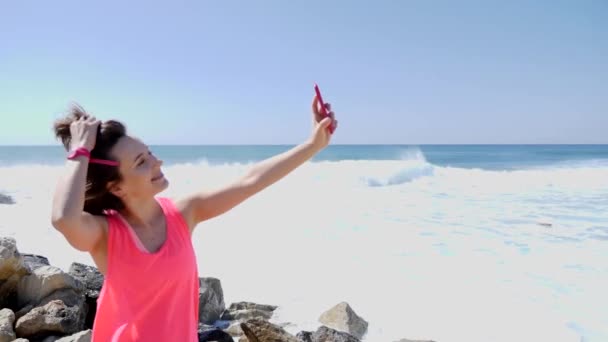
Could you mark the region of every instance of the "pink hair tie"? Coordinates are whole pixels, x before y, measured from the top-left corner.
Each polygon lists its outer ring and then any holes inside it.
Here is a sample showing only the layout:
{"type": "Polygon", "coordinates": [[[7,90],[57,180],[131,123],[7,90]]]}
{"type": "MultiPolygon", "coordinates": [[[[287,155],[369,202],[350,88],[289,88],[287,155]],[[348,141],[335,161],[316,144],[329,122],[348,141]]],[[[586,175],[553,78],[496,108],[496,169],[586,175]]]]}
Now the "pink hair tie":
{"type": "Polygon", "coordinates": [[[87,148],[83,147],[80,147],[75,149],[68,155],[67,159],[72,160],[80,156],[85,156],[89,158],[89,162],[92,163],[107,165],[112,166],[117,166],[120,164],[116,161],[108,160],[92,158],[90,152],[87,148]]]}

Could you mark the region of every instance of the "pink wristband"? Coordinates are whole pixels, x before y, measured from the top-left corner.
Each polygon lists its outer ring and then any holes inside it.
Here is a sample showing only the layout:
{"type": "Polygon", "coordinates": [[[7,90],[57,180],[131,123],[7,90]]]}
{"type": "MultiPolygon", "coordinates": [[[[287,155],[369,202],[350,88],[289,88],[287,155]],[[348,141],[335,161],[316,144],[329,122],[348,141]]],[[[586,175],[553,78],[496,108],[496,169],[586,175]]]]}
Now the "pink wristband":
{"type": "Polygon", "coordinates": [[[89,158],[89,162],[92,163],[100,164],[112,166],[118,166],[119,164],[118,162],[110,160],[107,160],[91,158],[91,156],[90,152],[87,148],[83,147],[79,147],[71,151],[66,159],[73,160],[80,156],[84,156],[88,158],[89,158]]]}

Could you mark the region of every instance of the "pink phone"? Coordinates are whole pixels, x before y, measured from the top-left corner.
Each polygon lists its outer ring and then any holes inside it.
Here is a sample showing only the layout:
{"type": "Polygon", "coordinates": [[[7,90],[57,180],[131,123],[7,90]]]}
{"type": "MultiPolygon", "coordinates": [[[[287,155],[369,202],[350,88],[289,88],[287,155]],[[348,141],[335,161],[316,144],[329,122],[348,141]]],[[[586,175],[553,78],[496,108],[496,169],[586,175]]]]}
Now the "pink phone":
{"type": "MultiPolygon", "coordinates": [[[[325,117],[329,115],[329,114],[326,109],[325,104],[323,100],[322,96],[319,89],[318,85],[315,83],[314,87],[316,94],[318,100],[321,107],[321,112],[325,117]]],[[[332,123],[329,127],[329,131],[333,134],[335,127],[333,121],[332,123]]]]}

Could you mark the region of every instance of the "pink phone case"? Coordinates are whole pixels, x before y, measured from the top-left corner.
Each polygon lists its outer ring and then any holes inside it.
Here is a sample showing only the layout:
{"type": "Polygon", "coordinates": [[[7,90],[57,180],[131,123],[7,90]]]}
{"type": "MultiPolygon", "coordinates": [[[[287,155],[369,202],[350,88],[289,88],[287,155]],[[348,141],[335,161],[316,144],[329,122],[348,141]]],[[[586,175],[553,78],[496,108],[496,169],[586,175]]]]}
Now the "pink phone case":
{"type": "MultiPolygon", "coordinates": [[[[315,84],[314,87],[319,103],[321,107],[321,112],[325,117],[328,116],[328,113],[326,109],[325,104],[324,102],[318,86],[319,85],[315,84]]],[[[328,127],[331,134],[332,133],[333,134],[335,127],[333,121],[332,124],[328,127]]]]}

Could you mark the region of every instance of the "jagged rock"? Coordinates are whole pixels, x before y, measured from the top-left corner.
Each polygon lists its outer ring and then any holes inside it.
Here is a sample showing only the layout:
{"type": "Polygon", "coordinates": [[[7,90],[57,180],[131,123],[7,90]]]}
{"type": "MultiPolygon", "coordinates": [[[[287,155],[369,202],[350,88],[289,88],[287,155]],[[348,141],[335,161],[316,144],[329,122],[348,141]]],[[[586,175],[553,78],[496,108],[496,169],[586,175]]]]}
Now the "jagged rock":
{"type": "MultiPolygon", "coordinates": [[[[235,321],[234,323],[230,325],[227,329],[224,330],[232,336],[235,337],[242,337],[244,334],[243,329],[242,331],[241,324],[243,322],[235,321]]],[[[274,326],[284,329],[287,326],[291,325],[291,323],[273,323],[274,326]]]]}
{"type": "Polygon", "coordinates": [[[0,204],[14,204],[15,202],[13,198],[11,196],[0,193],[0,204]]]}
{"type": "Polygon", "coordinates": [[[82,330],[86,328],[84,324],[87,316],[88,305],[85,302],[85,298],[84,294],[80,294],[69,288],[58,290],[52,293],[48,296],[41,300],[38,306],[43,306],[54,300],[60,300],[67,306],[72,308],[75,307],[80,315],[79,319],[83,324],[78,330],[82,330]]]}
{"type": "Polygon", "coordinates": [[[205,278],[199,278],[199,322],[206,324],[211,324],[220,319],[221,316],[225,309],[223,293],[220,280],[216,278],[207,277],[205,278]]]}
{"type": "Polygon", "coordinates": [[[0,311],[0,342],[7,342],[15,340],[16,336],[15,332],[13,328],[15,320],[15,315],[11,309],[5,308],[0,311]]]}
{"type": "Polygon", "coordinates": [[[235,337],[239,337],[243,335],[243,332],[241,328],[241,322],[237,321],[232,324],[226,329],[224,330],[232,336],[235,337]]]}
{"type": "Polygon", "coordinates": [[[273,314],[273,311],[277,308],[276,306],[252,303],[253,302],[241,302],[237,303],[233,303],[222,315],[221,320],[227,320],[243,322],[252,319],[257,318],[261,318],[267,320],[271,318],[273,314]]]}
{"type": "Polygon", "coordinates": [[[67,306],[77,306],[81,310],[85,309],[84,303],[85,299],[83,294],[78,293],[74,290],[70,288],[65,288],[63,289],[57,290],[50,294],[39,302],[38,306],[43,306],[50,302],[54,300],[60,300],[67,306]]]}
{"type": "Polygon", "coordinates": [[[18,286],[23,276],[22,274],[16,273],[11,276],[7,279],[3,281],[0,281],[0,307],[4,307],[14,309],[16,309],[20,306],[17,304],[18,290],[17,292],[18,286]]]}
{"type": "Polygon", "coordinates": [[[363,318],[359,317],[349,305],[347,302],[341,302],[321,315],[319,319],[320,322],[330,328],[347,333],[360,339],[364,336],[367,331],[368,323],[363,318]]]}
{"type": "Polygon", "coordinates": [[[297,338],[302,342],[360,342],[359,339],[345,332],[338,331],[325,326],[321,326],[314,333],[305,331],[303,331],[297,334],[297,338]]]}
{"type": "Polygon", "coordinates": [[[16,307],[17,291],[18,286],[23,276],[29,273],[27,268],[26,268],[22,257],[17,249],[16,240],[11,237],[0,237],[0,307],[14,308],[16,307]]]}
{"type": "Polygon", "coordinates": [[[240,324],[241,328],[249,341],[250,342],[299,342],[297,338],[287,332],[283,329],[269,322],[262,319],[252,319],[240,324]]]}
{"type": "Polygon", "coordinates": [[[44,266],[34,270],[32,274],[24,276],[18,286],[18,303],[20,307],[29,304],[37,305],[41,300],[57,290],[64,289],[73,289],[79,294],[84,293],[84,285],[78,280],[54,266],[44,266]]]}
{"type": "Polygon", "coordinates": [[[258,310],[254,309],[249,310],[244,310],[230,311],[232,312],[227,311],[222,315],[222,320],[235,320],[241,322],[256,318],[260,318],[266,320],[271,319],[272,313],[265,311],[258,310]]]}
{"type": "Polygon", "coordinates": [[[92,330],[88,329],[88,330],[81,331],[72,335],[60,338],[55,342],[90,342],[92,337],[92,330]]]}
{"type": "Polygon", "coordinates": [[[16,334],[21,337],[33,338],[55,334],[63,335],[76,333],[81,330],[83,323],[81,318],[81,314],[76,306],[68,307],[60,300],[54,300],[41,307],[36,307],[18,320],[16,326],[16,334]]]}
{"type": "Polygon", "coordinates": [[[68,273],[69,274],[84,284],[85,288],[85,298],[87,313],[85,320],[85,327],[91,329],[92,329],[97,308],[97,301],[104,282],[104,276],[100,273],[96,267],[91,266],[78,263],[72,263],[68,273]]]}
{"type": "Polygon", "coordinates": [[[314,342],[312,338],[313,333],[308,331],[300,331],[296,336],[297,339],[301,342],[314,342]]]}
{"type": "Polygon", "coordinates": [[[85,296],[97,299],[99,296],[104,280],[104,276],[95,267],[78,263],[72,263],[69,270],[68,274],[77,279],[84,284],[85,290],[85,296]]]}
{"type": "Polygon", "coordinates": [[[228,310],[239,310],[256,309],[258,310],[272,312],[277,309],[277,306],[263,304],[259,304],[251,302],[237,302],[231,304],[228,310]]]}
{"type": "Polygon", "coordinates": [[[20,311],[15,312],[15,321],[17,321],[26,314],[34,308],[34,306],[32,305],[28,305],[18,310],[20,311]]]}
{"type": "Polygon", "coordinates": [[[50,264],[48,258],[47,258],[43,256],[32,254],[24,254],[26,253],[22,254],[24,264],[26,266],[30,273],[34,271],[36,269],[45,266],[49,266],[50,264]]]}

